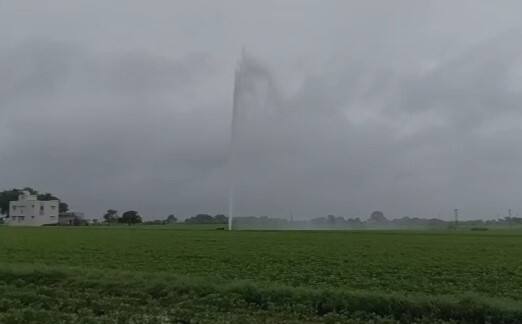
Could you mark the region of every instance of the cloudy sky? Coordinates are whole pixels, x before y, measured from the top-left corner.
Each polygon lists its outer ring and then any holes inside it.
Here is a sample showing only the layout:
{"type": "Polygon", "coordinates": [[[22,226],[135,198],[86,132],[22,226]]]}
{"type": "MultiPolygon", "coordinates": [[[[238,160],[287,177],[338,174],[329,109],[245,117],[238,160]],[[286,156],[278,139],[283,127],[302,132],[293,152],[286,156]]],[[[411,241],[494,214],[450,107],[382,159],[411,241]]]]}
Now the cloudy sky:
{"type": "Polygon", "coordinates": [[[101,217],[105,209],[137,209],[147,218],[164,218],[171,212],[183,218],[198,213],[227,213],[229,174],[227,167],[235,74],[243,47],[256,63],[241,70],[247,83],[270,81],[267,91],[254,91],[243,106],[258,118],[248,122],[241,140],[242,163],[235,172],[239,184],[238,207],[239,214],[305,218],[332,214],[348,217],[364,217],[377,208],[390,217],[412,216],[449,218],[454,208],[460,208],[463,218],[493,218],[506,215],[508,207],[522,215],[521,193],[522,179],[522,26],[520,1],[454,0],[450,1],[248,0],[135,1],[131,0],[0,0],[0,189],[28,186],[54,193],[90,217],[101,217]]]}

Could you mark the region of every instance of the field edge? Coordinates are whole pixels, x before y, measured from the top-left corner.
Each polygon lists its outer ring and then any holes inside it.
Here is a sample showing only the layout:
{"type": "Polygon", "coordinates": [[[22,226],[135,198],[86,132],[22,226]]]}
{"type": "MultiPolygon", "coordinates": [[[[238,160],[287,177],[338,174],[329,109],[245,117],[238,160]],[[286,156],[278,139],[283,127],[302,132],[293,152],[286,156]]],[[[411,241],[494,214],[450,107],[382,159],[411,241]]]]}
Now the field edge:
{"type": "MultiPolygon", "coordinates": [[[[255,314],[247,321],[256,322],[254,318],[282,323],[303,322],[353,321],[402,322],[414,321],[516,323],[522,318],[522,303],[516,300],[475,295],[432,296],[419,294],[391,293],[387,294],[367,291],[351,291],[340,289],[316,289],[271,285],[262,285],[247,281],[219,282],[164,273],[147,273],[113,270],[105,270],[20,264],[0,264],[0,319],[9,319],[16,314],[16,310],[31,308],[53,317],[49,321],[56,320],[55,316],[77,313],[97,321],[110,323],[114,316],[145,316],[157,322],[189,322],[204,323],[206,318],[211,322],[234,322],[233,314],[255,314]],[[197,319],[204,312],[206,317],[197,319]]],[[[148,322],[141,317],[137,322],[148,322]]],[[[246,320],[242,317],[237,322],[246,320]]]]}

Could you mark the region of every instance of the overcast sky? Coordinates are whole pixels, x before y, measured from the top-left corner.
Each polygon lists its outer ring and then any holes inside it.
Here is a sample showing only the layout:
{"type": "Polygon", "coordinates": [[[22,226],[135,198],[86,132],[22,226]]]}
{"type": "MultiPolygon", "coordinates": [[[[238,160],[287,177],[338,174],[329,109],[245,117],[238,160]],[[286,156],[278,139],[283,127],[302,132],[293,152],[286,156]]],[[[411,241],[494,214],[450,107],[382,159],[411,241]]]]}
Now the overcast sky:
{"type": "Polygon", "coordinates": [[[198,213],[226,213],[229,177],[227,172],[234,77],[244,47],[260,69],[243,69],[248,81],[270,80],[270,90],[256,94],[251,109],[260,116],[243,139],[244,165],[235,172],[241,182],[238,203],[239,214],[305,218],[334,214],[346,217],[365,217],[376,208],[390,217],[412,216],[449,218],[454,208],[460,208],[463,218],[493,218],[506,215],[508,208],[522,215],[522,41],[521,1],[462,1],[236,0],[147,1],[121,0],[0,0],[0,189],[28,186],[58,194],[76,210],[85,212],[90,217],[101,217],[105,209],[136,209],[147,218],[163,218],[172,213],[184,218],[198,213]]]}

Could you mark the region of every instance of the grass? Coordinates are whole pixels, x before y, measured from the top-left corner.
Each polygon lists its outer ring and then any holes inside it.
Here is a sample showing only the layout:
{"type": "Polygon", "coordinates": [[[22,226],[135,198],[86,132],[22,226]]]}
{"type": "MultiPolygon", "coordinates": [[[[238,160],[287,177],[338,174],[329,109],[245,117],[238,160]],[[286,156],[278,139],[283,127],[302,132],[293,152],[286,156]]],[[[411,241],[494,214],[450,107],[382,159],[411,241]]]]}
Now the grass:
{"type": "Polygon", "coordinates": [[[44,322],[74,323],[81,320],[107,323],[130,322],[222,322],[364,322],[423,322],[477,322],[517,323],[515,319],[522,318],[522,232],[505,230],[480,232],[408,231],[338,232],[318,231],[285,232],[253,231],[230,232],[208,229],[174,227],[0,228],[0,322],[25,323],[36,313],[50,318],[44,322]],[[78,312],[85,315],[80,318],[72,316],[78,312]]]}

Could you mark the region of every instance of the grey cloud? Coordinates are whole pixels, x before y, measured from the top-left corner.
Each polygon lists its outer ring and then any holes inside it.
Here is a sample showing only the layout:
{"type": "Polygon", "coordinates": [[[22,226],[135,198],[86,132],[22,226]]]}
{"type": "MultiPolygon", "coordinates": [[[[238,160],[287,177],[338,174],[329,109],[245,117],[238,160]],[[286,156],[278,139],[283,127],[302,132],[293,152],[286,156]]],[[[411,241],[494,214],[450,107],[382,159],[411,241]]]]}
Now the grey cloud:
{"type": "Polygon", "coordinates": [[[519,146],[522,67],[518,1],[491,4],[486,1],[429,1],[420,6],[417,1],[366,1],[272,1],[249,3],[243,1],[195,2],[158,1],[151,4],[136,1],[67,3],[56,0],[27,9],[22,2],[8,1],[0,4],[0,22],[8,28],[0,28],[0,101],[0,188],[29,185],[60,195],[74,207],[98,218],[105,208],[138,209],[148,218],[161,217],[173,212],[186,217],[198,212],[225,213],[229,178],[227,173],[234,70],[242,44],[262,62],[246,77],[270,80],[270,89],[256,98],[266,104],[263,109],[253,107],[253,122],[243,131],[240,208],[242,214],[283,216],[310,217],[334,213],[340,216],[366,216],[374,209],[381,209],[389,216],[448,216],[454,208],[461,208],[464,217],[491,217],[508,208],[522,211],[517,194],[522,175],[518,166],[522,160],[519,146]]]}
{"type": "MultiPolygon", "coordinates": [[[[3,142],[7,153],[1,161],[3,168],[11,170],[3,178],[8,183],[50,188],[65,197],[90,192],[103,197],[103,205],[95,209],[108,208],[111,198],[128,195],[141,199],[162,195],[154,192],[185,186],[192,172],[204,177],[214,169],[222,167],[224,158],[216,148],[222,149],[222,130],[215,127],[221,123],[214,114],[205,112],[205,106],[193,107],[197,103],[182,92],[211,78],[212,70],[205,55],[195,54],[177,62],[149,55],[125,54],[120,57],[102,57],[80,50],[70,51],[71,46],[57,46],[51,43],[33,47],[25,45],[12,50],[0,64],[3,69],[22,70],[20,74],[4,75],[4,98],[2,115],[9,135],[3,142]],[[157,189],[148,181],[158,183],[157,189]],[[173,86],[165,87],[166,82],[173,86]]],[[[90,210],[89,196],[83,201],[69,198],[72,205],[90,210]]],[[[167,198],[161,207],[171,203],[167,198]]],[[[116,199],[115,205],[124,205],[116,199]]]]}
{"type": "Polygon", "coordinates": [[[435,68],[430,72],[415,77],[361,67],[346,61],[346,69],[336,74],[329,74],[306,82],[301,92],[284,105],[276,123],[271,120],[260,126],[260,118],[256,127],[270,129],[268,134],[255,134],[256,140],[249,143],[257,148],[258,154],[244,162],[246,169],[242,172],[244,212],[267,209],[272,202],[272,212],[288,213],[288,209],[298,209],[301,215],[334,212],[341,214],[359,215],[372,208],[382,207],[394,216],[409,215],[435,216],[443,210],[447,216],[453,206],[466,206],[468,213],[476,217],[493,216],[492,210],[500,210],[517,203],[516,194],[520,173],[515,166],[522,157],[516,148],[518,140],[515,130],[499,131],[487,134],[480,131],[508,114],[519,120],[521,116],[516,109],[521,92],[507,89],[508,74],[520,58],[515,34],[509,33],[487,41],[454,59],[435,68]],[[284,152],[292,152],[290,159],[278,150],[287,141],[284,152]],[[371,116],[362,122],[356,118],[367,112],[371,116]],[[502,183],[504,190],[498,190],[497,183],[502,183]],[[258,142],[263,142],[265,146],[260,151],[258,142]]]}

